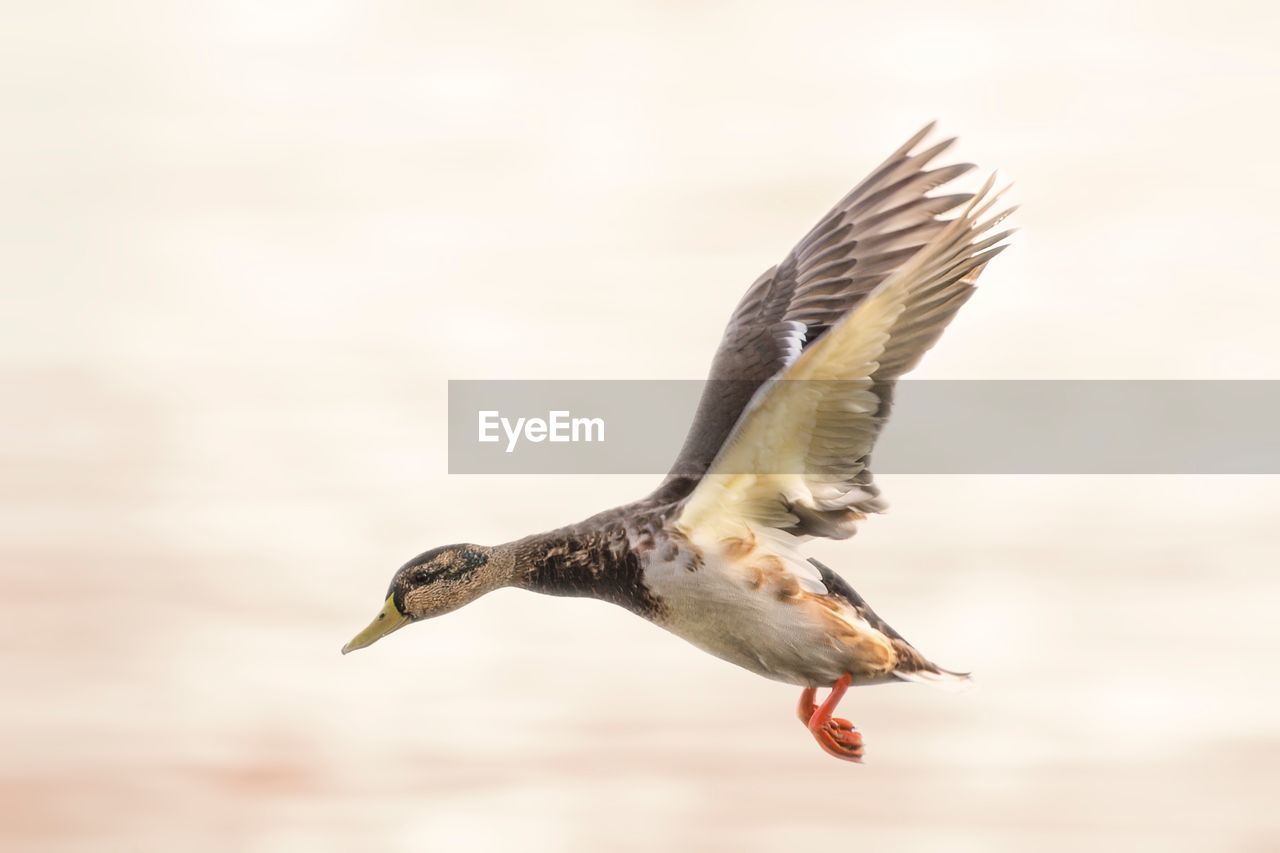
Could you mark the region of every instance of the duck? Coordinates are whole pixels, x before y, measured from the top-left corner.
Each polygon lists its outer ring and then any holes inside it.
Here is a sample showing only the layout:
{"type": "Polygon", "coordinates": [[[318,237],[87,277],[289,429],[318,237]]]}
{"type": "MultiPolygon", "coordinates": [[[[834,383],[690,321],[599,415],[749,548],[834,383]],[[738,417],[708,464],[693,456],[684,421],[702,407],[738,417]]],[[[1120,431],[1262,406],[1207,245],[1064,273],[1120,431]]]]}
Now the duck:
{"type": "Polygon", "coordinates": [[[578,522],[495,546],[456,544],[426,550],[395,570],[378,616],[341,649],[344,654],[363,648],[408,625],[452,612],[498,589],[515,588],[557,596],[590,597],[620,606],[713,655],[769,679],[802,688],[795,714],[823,751],[858,764],[865,758],[862,733],[847,720],[833,715],[849,688],[902,681],[964,687],[971,675],[938,667],[882,619],[840,574],[803,552],[814,538],[847,539],[867,518],[888,508],[870,468],[871,452],[891,412],[896,381],[913,368],[975,291],[975,282],[990,260],[1006,248],[1012,229],[995,230],[1015,208],[998,209],[994,174],[973,193],[938,191],[975,167],[968,163],[933,166],[955,138],[924,146],[933,123],[913,135],[829,210],[782,261],[757,278],[730,314],[689,431],[668,475],[649,495],[578,522]]]}

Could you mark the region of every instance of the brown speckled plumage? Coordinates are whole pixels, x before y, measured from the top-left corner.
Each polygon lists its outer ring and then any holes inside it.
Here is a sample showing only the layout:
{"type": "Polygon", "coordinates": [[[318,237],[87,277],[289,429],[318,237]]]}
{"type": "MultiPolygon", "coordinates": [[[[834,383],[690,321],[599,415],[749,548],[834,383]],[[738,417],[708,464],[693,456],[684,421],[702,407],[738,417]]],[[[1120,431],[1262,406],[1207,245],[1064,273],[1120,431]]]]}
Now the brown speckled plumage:
{"type": "Polygon", "coordinates": [[[592,517],[579,524],[530,537],[515,544],[519,571],[514,585],[546,594],[577,597],[592,597],[619,605],[648,619],[657,620],[661,617],[662,603],[652,595],[644,581],[644,560],[658,545],[662,514],[624,507],[592,517]]]}

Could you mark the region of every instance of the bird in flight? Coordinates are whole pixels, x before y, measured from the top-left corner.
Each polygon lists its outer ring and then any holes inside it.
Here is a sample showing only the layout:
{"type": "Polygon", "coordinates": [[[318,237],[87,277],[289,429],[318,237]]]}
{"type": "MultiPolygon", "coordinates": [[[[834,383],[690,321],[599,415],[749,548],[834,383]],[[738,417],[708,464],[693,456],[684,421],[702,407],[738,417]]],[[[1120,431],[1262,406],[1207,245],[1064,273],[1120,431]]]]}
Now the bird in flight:
{"type": "Polygon", "coordinates": [[[453,611],[498,588],[515,587],[553,595],[594,597],[626,608],[712,654],[768,678],[802,687],[797,716],[825,752],[858,763],[863,757],[862,733],[832,713],[849,687],[899,681],[961,685],[969,676],[937,667],[881,619],[841,575],[802,552],[811,537],[848,538],[863,519],[886,508],[869,466],[870,453],[889,415],[896,380],[918,362],[973,292],[976,278],[1011,232],[994,230],[1012,209],[992,212],[998,198],[990,178],[977,193],[933,193],[973,167],[969,164],[930,167],[954,138],[918,150],[933,125],[918,132],[834,206],[782,261],[754,281],[730,317],[687,438],[666,480],[648,496],[565,527],[494,546],[462,544],[434,548],[410,560],[394,573],[380,614],[342,650],[362,649],[405,625],[453,611]],[[831,689],[820,704],[815,692],[831,689]]]}

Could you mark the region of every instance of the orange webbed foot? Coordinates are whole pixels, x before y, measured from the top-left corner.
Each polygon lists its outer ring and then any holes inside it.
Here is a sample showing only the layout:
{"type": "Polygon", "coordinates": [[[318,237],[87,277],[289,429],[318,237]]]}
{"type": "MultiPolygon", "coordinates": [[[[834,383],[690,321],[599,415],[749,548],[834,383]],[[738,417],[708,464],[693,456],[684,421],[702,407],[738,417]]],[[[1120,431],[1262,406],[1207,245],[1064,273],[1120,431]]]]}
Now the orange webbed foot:
{"type": "Polygon", "coordinates": [[[815,726],[811,725],[810,730],[820,747],[831,756],[861,764],[863,756],[863,747],[862,736],[848,720],[837,718],[831,718],[820,722],[815,726]]]}

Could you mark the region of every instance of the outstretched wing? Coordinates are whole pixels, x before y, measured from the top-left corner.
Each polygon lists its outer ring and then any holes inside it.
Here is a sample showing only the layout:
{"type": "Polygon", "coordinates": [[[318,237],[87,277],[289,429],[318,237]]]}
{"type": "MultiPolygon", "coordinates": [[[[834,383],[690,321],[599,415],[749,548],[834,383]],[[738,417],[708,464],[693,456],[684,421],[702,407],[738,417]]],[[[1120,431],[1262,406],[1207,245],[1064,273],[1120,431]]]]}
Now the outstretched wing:
{"type": "Polygon", "coordinates": [[[894,383],[930,348],[972,292],[973,283],[985,263],[1005,247],[1001,244],[1009,232],[988,234],[1011,210],[984,219],[996,200],[990,179],[961,215],[945,224],[925,245],[865,297],[847,315],[801,353],[784,373],[759,388],[709,470],[686,500],[677,521],[684,530],[713,526],[769,528],[794,534],[844,538],[854,533],[857,520],[883,508],[867,466],[869,454],[887,416],[894,383]]]}
{"type": "Polygon", "coordinates": [[[955,142],[950,138],[917,153],[912,152],[933,128],[932,123],[913,136],[829,211],[779,265],[765,272],[748,290],[731,316],[709,372],[709,377],[685,443],[659,493],[667,500],[677,500],[690,492],[716,456],[753,395],[764,382],[788,367],[830,328],[947,225],[939,216],[970,200],[969,194],[931,196],[927,193],[973,168],[969,163],[929,169],[928,164],[955,142]]]}

